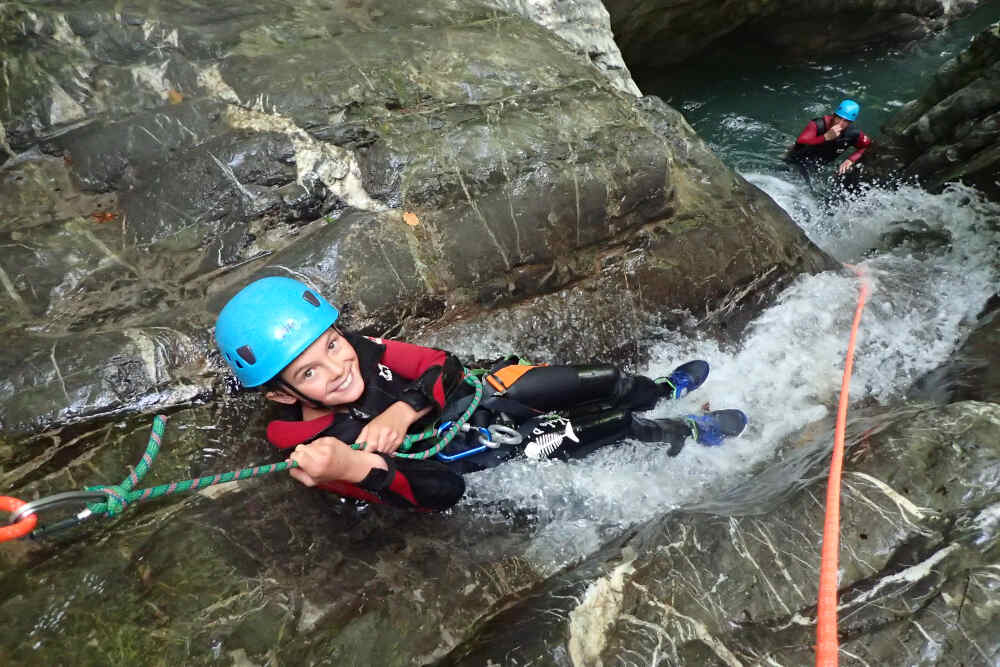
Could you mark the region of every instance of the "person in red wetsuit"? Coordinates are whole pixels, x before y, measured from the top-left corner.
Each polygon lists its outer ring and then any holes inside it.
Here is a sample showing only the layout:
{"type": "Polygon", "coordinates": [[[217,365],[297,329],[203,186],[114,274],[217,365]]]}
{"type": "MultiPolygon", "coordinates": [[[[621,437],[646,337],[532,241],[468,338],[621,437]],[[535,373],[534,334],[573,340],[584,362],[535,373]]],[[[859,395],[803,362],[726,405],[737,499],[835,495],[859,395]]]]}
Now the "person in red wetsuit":
{"type": "Polygon", "coordinates": [[[491,467],[520,454],[578,456],[622,437],[669,443],[672,456],[679,452],[688,436],[705,445],[718,445],[727,437],[739,436],[748,422],[739,410],[723,410],[676,419],[644,419],[633,412],[651,409],[663,397],[677,398],[700,385],[708,375],[708,363],[698,360],[683,365],[661,381],[625,373],[612,366],[528,366],[502,361],[486,375],[487,394],[473,411],[469,430],[433,460],[394,456],[408,432],[423,430],[455,419],[471,405],[473,389],[464,381],[465,369],[458,359],[446,351],[342,331],[334,325],[340,312],[306,284],[287,278],[273,277],[255,281],[236,294],[222,309],[216,323],[215,339],[226,363],[245,387],[261,387],[267,399],[293,410],[293,419],[272,421],[266,430],[269,441],[280,449],[292,449],[289,459],[298,465],[289,472],[298,482],[364,500],[422,509],[444,509],[455,504],[466,490],[462,474],[491,467]],[[502,418],[508,426],[511,437],[501,445],[490,442],[493,427],[502,418]]]}
{"type": "Polygon", "coordinates": [[[834,113],[810,120],[786,155],[786,161],[796,165],[809,185],[812,186],[810,175],[823,165],[830,164],[848,148],[855,147],[855,151],[839,164],[836,171],[839,176],[846,176],[855,166],[873,142],[867,135],[854,125],[860,111],[860,106],[851,99],[841,101],[834,113]]]}

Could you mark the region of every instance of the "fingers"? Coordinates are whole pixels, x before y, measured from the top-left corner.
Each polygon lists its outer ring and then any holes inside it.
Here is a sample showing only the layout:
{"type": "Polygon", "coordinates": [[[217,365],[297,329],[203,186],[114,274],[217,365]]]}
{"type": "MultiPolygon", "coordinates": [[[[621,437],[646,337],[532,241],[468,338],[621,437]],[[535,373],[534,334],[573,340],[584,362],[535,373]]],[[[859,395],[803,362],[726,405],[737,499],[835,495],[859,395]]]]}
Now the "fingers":
{"type": "Polygon", "coordinates": [[[382,443],[377,451],[381,453],[390,455],[395,453],[399,447],[402,441],[402,437],[394,437],[388,438],[382,443]]]}
{"type": "Polygon", "coordinates": [[[373,430],[370,423],[362,428],[355,443],[361,445],[361,450],[368,450],[373,443],[373,430]]]}
{"type": "Polygon", "coordinates": [[[292,477],[299,482],[308,487],[313,487],[317,485],[316,480],[302,470],[295,468],[293,468],[288,471],[292,477]]]}
{"type": "Polygon", "coordinates": [[[289,473],[294,479],[307,486],[315,486],[319,481],[328,477],[333,463],[332,448],[333,444],[317,440],[311,445],[297,445],[287,460],[296,463],[298,467],[289,469],[289,473]]]}
{"type": "Polygon", "coordinates": [[[357,440],[358,443],[363,443],[362,449],[366,451],[386,453],[391,453],[395,452],[403,441],[403,435],[396,430],[390,427],[380,427],[373,424],[368,424],[360,433],[357,440]]]}
{"type": "Polygon", "coordinates": [[[366,451],[370,451],[384,453],[392,453],[397,449],[402,440],[398,434],[391,430],[389,431],[382,431],[366,440],[366,451]]]}
{"type": "Polygon", "coordinates": [[[369,453],[355,451],[338,439],[331,437],[321,437],[309,444],[296,446],[287,460],[295,463],[298,467],[289,469],[289,473],[296,481],[311,487],[333,481],[360,482],[376,467],[385,469],[386,465],[380,458],[369,453]]]}

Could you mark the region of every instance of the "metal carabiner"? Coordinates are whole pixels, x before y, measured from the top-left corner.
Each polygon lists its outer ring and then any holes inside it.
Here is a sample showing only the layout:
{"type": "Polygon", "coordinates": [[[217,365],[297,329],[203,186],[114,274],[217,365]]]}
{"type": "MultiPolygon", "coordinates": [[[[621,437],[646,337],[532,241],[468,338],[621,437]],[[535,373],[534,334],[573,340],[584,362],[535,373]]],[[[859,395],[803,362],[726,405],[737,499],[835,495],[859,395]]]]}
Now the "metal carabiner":
{"type": "MultiPolygon", "coordinates": [[[[493,424],[488,427],[476,427],[466,423],[460,427],[460,432],[467,433],[474,430],[480,433],[477,440],[480,445],[494,449],[502,445],[516,446],[522,442],[523,436],[513,428],[499,424],[493,424]]],[[[453,421],[446,421],[438,427],[438,436],[453,426],[453,421]]]]}
{"type": "Polygon", "coordinates": [[[494,448],[498,447],[500,443],[493,440],[492,434],[489,429],[479,426],[481,427],[472,427],[468,430],[476,430],[480,433],[476,441],[483,447],[494,448]]]}
{"type": "MultiPolygon", "coordinates": [[[[16,523],[27,516],[59,506],[73,504],[87,504],[91,502],[99,502],[107,499],[107,494],[102,491],[71,491],[52,495],[27,503],[14,512],[10,518],[9,523],[16,523]]],[[[76,515],[77,520],[81,521],[89,517],[92,513],[90,509],[86,507],[76,515]]]]}
{"type": "Polygon", "coordinates": [[[491,441],[488,445],[480,436],[480,443],[495,448],[501,445],[515,446],[521,444],[523,437],[518,431],[510,427],[500,424],[492,424],[487,428],[491,436],[491,441]]]}

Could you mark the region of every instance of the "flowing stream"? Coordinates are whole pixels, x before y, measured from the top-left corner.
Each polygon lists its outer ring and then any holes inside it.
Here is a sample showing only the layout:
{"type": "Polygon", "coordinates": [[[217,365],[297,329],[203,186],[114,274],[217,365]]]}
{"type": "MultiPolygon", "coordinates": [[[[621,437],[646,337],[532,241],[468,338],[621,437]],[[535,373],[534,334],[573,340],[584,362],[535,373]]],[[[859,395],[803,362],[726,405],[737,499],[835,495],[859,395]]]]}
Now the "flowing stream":
{"type": "MultiPolygon", "coordinates": [[[[638,80],[644,91],[662,96],[680,109],[723,159],[774,199],[820,247],[840,261],[861,268],[873,289],[863,316],[850,391],[851,406],[878,404],[886,415],[905,398],[914,380],[945,362],[969,332],[978,312],[997,287],[1000,207],[983,199],[978,192],[958,184],[936,195],[908,185],[895,190],[871,188],[852,200],[826,206],[778,159],[807,120],[830,109],[849,94],[863,103],[860,125],[877,139],[876,126],[926,85],[926,73],[961,50],[970,37],[995,18],[995,9],[972,14],[946,33],[907,51],[791,67],[751,61],[743,70],[696,65],[657,79],[638,80]]],[[[665,331],[652,342],[652,362],[640,371],[654,377],[693,357],[709,360],[713,372],[704,386],[678,403],[661,402],[654,416],[676,416],[699,411],[706,402],[714,409],[739,406],[752,420],[744,437],[714,449],[691,443],[674,459],[653,444],[631,443],[604,448],[583,461],[508,464],[470,477],[470,504],[510,502],[535,514],[539,528],[529,555],[555,569],[593,551],[610,535],[676,507],[710,507],[720,510],[766,510],[766,500],[788,488],[788,478],[758,483],[722,504],[715,499],[772,460],[778,448],[802,443],[813,461],[829,450],[850,327],[858,295],[859,280],[847,269],[802,277],[784,291],[775,304],[755,320],[735,347],[665,331]]],[[[482,353],[484,341],[458,353],[482,353]]]]}
{"type": "MultiPolygon", "coordinates": [[[[655,343],[652,363],[643,371],[654,376],[668,373],[681,359],[704,358],[712,363],[712,373],[704,386],[677,403],[662,402],[653,415],[672,416],[698,411],[706,401],[714,408],[739,407],[749,414],[752,423],[743,437],[713,449],[690,443],[675,459],[653,444],[632,443],[604,448],[580,462],[515,462],[471,477],[472,502],[507,500],[536,511],[542,520],[534,556],[556,567],[595,549],[608,534],[676,507],[689,507],[710,501],[722,489],[732,486],[771,458],[784,439],[794,435],[804,438],[816,448],[827,449],[833,441],[829,423],[802,435],[800,430],[835,413],[850,328],[858,296],[858,278],[847,270],[802,277],[782,293],[776,303],[753,322],[738,345],[726,348],[711,340],[688,339],[669,334],[670,342],[655,343]]],[[[863,315],[850,391],[852,406],[874,402],[886,407],[902,401],[914,380],[946,361],[966,335],[987,298],[995,291],[998,279],[996,252],[1000,236],[986,221],[1000,217],[1000,206],[983,200],[976,191],[959,186],[936,195],[908,186],[894,192],[875,190],[828,213],[799,185],[768,174],[748,173],[747,177],[790,212],[815,242],[840,261],[857,265],[869,278],[873,290],[863,315]],[[880,236],[907,220],[921,220],[938,238],[950,237],[950,244],[916,248],[905,245],[873,254],[880,236]]],[[[788,486],[789,480],[774,480],[774,484],[788,486]]]]}

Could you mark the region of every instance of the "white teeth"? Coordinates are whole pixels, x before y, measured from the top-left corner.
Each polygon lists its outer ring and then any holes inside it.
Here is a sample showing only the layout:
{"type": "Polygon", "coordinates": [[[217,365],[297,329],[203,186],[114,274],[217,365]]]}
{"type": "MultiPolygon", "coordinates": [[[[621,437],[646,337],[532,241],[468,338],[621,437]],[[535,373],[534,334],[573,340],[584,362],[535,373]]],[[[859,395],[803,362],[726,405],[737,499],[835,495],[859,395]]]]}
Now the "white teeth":
{"type": "Polygon", "coordinates": [[[349,373],[343,383],[334,390],[339,391],[346,389],[350,385],[353,378],[353,373],[349,373]]]}

